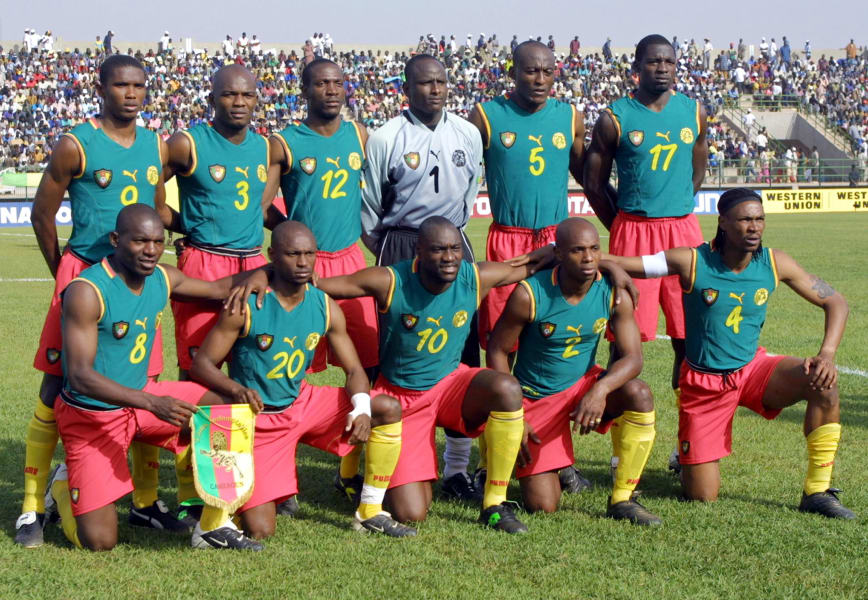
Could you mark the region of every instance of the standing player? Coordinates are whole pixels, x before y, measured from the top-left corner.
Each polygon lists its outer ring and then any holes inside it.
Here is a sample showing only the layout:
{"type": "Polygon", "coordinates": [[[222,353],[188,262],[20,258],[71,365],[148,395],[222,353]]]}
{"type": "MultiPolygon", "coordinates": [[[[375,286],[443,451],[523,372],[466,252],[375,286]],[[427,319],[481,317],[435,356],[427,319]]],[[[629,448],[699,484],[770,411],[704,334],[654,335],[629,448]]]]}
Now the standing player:
{"type": "MultiPolygon", "coordinates": [[[[191,374],[198,381],[240,403],[257,403],[264,410],[257,416],[253,450],[256,485],[252,496],[239,510],[244,530],[257,540],[274,534],[277,503],[298,492],[295,453],[299,441],[342,456],[366,441],[366,474],[353,526],[358,532],[377,532],[394,537],[414,536],[417,530],[396,522],[382,507],[383,497],[401,450],[401,405],[393,398],[381,395],[371,399],[369,382],[348,335],[341,307],[322,291],[309,285],[317,257],[317,243],[311,231],[300,222],[286,221],[274,229],[269,255],[273,268],[269,291],[260,310],[251,296],[245,313],[224,310],[195,357],[191,374]],[[303,380],[323,336],[347,373],[346,388],[312,386],[303,380]],[[232,352],[228,378],[219,368],[222,360],[232,352]]],[[[205,536],[196,537],[202,530],[214,529],[230,517],[225,512],[212,523],[203,522],[194,534],[194,546],[217,547],[205,536]]]]}
{"type": "MultiPolygon", "coordinates": [[[[570,173],[581,183],[584,143],[584,117],[572,106],[550,98],[556,68],[554,55],[543,43],[528,40],[515,48],[509,75],[516,83],[511,95],[476,105],[469,118],[481,133],[490,203],[494,220],[489,230],[486,254],[487,261],[499,261],[529,252],[554,240],[555,226],[568,216],[567,191],[570,173]]],[[[481,306],[479,320],[480,341],[483,348],[512,291],[512,285],[492,290],[481,306]]],[[[591,484],[570,467],[562,472],[565,490],[580,491],[591,484]]]]}
{"type": "Polygon", "coordinates": [[[686,359],[680,370],[679,447],[684,497],[693,500],[716,501],[720,484],[719,460],[731,453],[731,426],[737,406],[743,406],[771,420],[784,408],[804,399],[807,403],[804,421],[808,458],[808,469],[799,510],[835,518],[852,519],[856,516],[837,499],[838,490],[830,487],[833,466],[841,432],[835,355],[843,334],[848,313],[847,301],[825,281],[808,273],[786,253],[761,246],[766,221],[761,197],[751,189],[739,188],[726,191],[718,200],[718,228],[713,242],[694,248],[682,247],[636,258],[611,257],[636,277],[678,276],[683,292],[687,326],[686,359]],[[825,329],[820,351],[814,358],[770,356],[758,343],[769,300],[780,280],[809,302],[824,309],[825,329]]]}
{"type": "MultiPolygon", "coordinates": [[[[58,436],[53,407],[62,383],[61,292],[80,272],[104,258],[112,250],[108,240],[118,213],[124,207],[138,202],[157,207],[166,223],[172,219],[160,195],[163,142],[151,131],[135,125],[146,94],[146,79],[143,67],[134,57],[114,54],[101,63],[96,91],[103,101],[101,115],[77,126],[58,140],[35,197],[32,219],[38,243],[55,282],[55,289],[40,339],[40,345],[33,366],[44,373],[35,413],[28,426],[24,475],[25,489],[21,515],[16,523],[16,543],[28,547],[41,546],[43,537],[45,487],[58,436]],[[61,254],[55,218],[68,191],[73,213],[73,232],[66,248],[61,254]]],[[[153,470],[147,484],[138,477],[131,524],[176,529],[182,526],[157,500],[156,472],[148,466],[158,464],[157,449],[134,445],[132,450],[135,472],[153,470]]],[[[148,376],[158,376],[162,370],[162,346],[159,329],[148,376]]]]}
{"type": "MultiPolygon", "coordinates": [[[[610,252],[617,255],[636,256],[653,253],[680,246],[696,246],[702,243],[702,234],[694,213],[694,195],[700,188],[705,174],[708,152],[706,141],[706,114],[700,102],[673,91],[676,61],[674,48],[662,35],[648,35],[636,45],[633,70],[638,76],[638,88],[632,93],[615,101],[600,117],[595,126],[585,163],[584,185],[589,202],[605,227],[611,231],[610,252]],[[608,185],[613,159],[618,165],[618,189],[616,194],[608,185]]],[[[663,309],[674,354],[672,386],[678,397],[678,373],[685,354],[685,325],[678,280],[671,278],[637,282],[640,292],[637,320],[643,342],[655,339],[659,306],[663,309]]],[[[675,469],[678,463],[670,461],[675,469]]]]}
{"type": "MultiPolygon", "coordinates": [[[[162,446],[178,453],[180,428],[188,423],[196,404],[220,404],[224,399],[191,382],[149,382],[146,370],[163,309],[170,296],[218,300],[229,296],[232,278],[210,283],[187,277],[173,267],[158,264],[164,245],[164,228],[155,210],[145,205],[131,205],[120,212],[110,237],[113,253],[79,275],[63,292],[63,347],[64,381],[57,405],[57,422],[67,455],[66,464],[58,465],[50,483],[50,502],[56,503],[65,535],[74,545],[96,551],[113,549],[117,542],[117,517],[114,501],[133,490],[127,465],[127,451],[132,440],[162,446]]],[[[229,522],[210,533],[221,538],[223,548],[262,549],[259,544],[242,536],[229,522]]],[[[206,509],[204,517],[219,510],[206,509]]]]}
{"type": "MultiPolygon", "coordinates": [[[[362,213],[363,241],[376,256],[378,265],[387,266],[414,257],[418,240],[420,224],[430,216],[442,216],[458,228],[462,239],[464,261],[475,261],[471,245],[464,231],[477,195],[481,175],[482,143],[478,131],[468,122],[444,109],[448,93],[448,77],[443,64],[431,55],[417,54],[406,63],[404,91],[410,107],[372,134],[367,144],[368,164],[365,171],[364,203],[362,213]]],[[[442,488],[445,495],[462,499],[480,501],[481,494],[467,473],[471,443],[469,439],[447,429],[442,488]]],[[[475,367],[480,366],[478,338],[474,319],[462,356],[462,363],[475,367]]]]}
{"type": "Polygon", "coordinates": [[[602,434],[611,429],[613,452],[618,461],[606,515],[644,525],[658,525],[662,521],[631,498],[653,446],[655,418],[651,390],[638,378],[643,362],[638,329],[634,319],[632,301],[626,300],[614,305],[615,291],[608,279],[599,273],[600,243],[596,229],[585,219],[574,218],[563,221],[557,228],[555,254],[560,264],[551,271],[539,271],[516,286],[490,338],[486,362],[494,369],[509,374],[508,352],[520,341],[513,373],[523,388],[525,419],[531,432],[524,463],[517,470],[525,507],[532,511],[555,512],[562,492],[557,471],[574,463],[569,421],[584,435],[594,430],[602,434]],[[619,357],[606,371],[594,364],[598,341],[609,325],[619,350],[619,357]]]}

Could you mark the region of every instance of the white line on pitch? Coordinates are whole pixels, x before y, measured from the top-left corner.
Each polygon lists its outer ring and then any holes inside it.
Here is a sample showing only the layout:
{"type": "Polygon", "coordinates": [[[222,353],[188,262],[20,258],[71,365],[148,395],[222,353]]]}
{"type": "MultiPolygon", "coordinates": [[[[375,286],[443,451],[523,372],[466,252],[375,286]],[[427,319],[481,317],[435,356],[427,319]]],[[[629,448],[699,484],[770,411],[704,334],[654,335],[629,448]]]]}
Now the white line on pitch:
{"type": "Polygon", "coordinates": [[[55,279],[47,278],[0,278],[0,282],[53,282],[55,279]]]}

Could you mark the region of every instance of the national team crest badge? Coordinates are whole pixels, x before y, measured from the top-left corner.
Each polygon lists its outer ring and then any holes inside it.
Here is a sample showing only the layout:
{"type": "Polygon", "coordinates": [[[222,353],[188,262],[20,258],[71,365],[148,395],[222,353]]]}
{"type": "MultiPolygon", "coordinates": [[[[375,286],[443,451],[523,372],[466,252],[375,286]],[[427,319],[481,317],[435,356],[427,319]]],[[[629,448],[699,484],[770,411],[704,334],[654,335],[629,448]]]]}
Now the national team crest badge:
{"type": "Polygon", "coordinates": [[[300,160],[299,165],[300,167],[306,174],[311,175],[315,171],[317,162],[315,157],[307,157],[300,160]]]}
{"type": "Polygon", "coordinates": [[[460,149],[454,151],[451,158],[453,163],[456,167],[462,167],[466,165],[466,155],[464,151],[460,149]]]}
{"type": "Polygon", "coordinates": [[[320,334],[315,332],[311,332],[307,337],[305,342],[305,346],[308,351],[313,351],[318,344],[321,338],[320,334]]]}
{"type": "Polygon", "coordinates": [[[549,322],[542,322],[539,326],[540,334],[545,338],[549,338],[555,332],[556,328],[556,324],[549,322]]]}
{"type": "Polygon", "coordinates": [[[57,363],[61,356],[60,350],[53,348],[47,348],[46,351],[46,360],[50,363],[48,364],[53,364],[57,363]]]}
{"type": "Polygon", "coordinates": [[[500,140],[504,147],[508,148],[512,147],[516,140],[516,133],[507,131],[500,134],[500,140]]]}
{"type": "Polygon", "coordinates": [[[415,315],[409,314],[401,314],[401,321],[406,330],[412,330],[416,325],[418,323],[419,317],[415,315]]]}
{"type": "Polygon", "coordinates": [[[552,143],[557,149],[561,150],[565,148],[567,144],[565,135],[561,132],[556,132],[552,138],[552,143]]]}
{"type": "Polygon", "coordinates": [[[94,172],[94,179],[96,183],[100,188],[104,189],[108,187],[111,182],[112,178],[112,171],[107,169],[99,169],[94,172]]]}
{"type": "Polygon", "coordinates": [[[213,180],[218,183],[222,182],[225,177],[226,173],[226,167],[218,164],[213,165],[209,166],[209,172],[213,180]]]}
{"type": "Polygon", "coordinates": [[[628,138],[633,145],[638,147],[644,140],[644,132],[639,130],[635,130],[628,133],[628,138]]]}
{"type": "Polygon", "coordinates": [[[757,306],[762,306],[767,302],[768,298],[768,290],[765,288],[759,288],[755,293],[754,297],[754,301],[757,306]]]}
{"type": "Polygon", "coordinates": [[[702,300],[709,306],[713,305],[716,301],[719,295],[719,291],[715,289],[711,288],[701,289],[702,300]]]}
{"type": "Polygon", "coordinates": [[[604,332],[606,328],[607,322],[608,322],[606,318],[600,318],[595,321],[592,330],[594,334],[598,335],[604,332]]]}
{"type": "Polygon", "coordinates": [[[265,183],[267,180],[267,170],[264,164],[259,164],[257,167],[257,176],[260,182],[265,183]]]}
{"type": "Polygon", "coordinates": [[[256,336],[256,342],[257,346],[260,351],[267,351],[272,345],[274,340],[274,336],[266,333],[267,334],[260,334],[256,336]]]}
{"type": "Polygon", "coordinates": [[[112,328],[112,333],[115,339],[121,340],[127,333],[129,329],[129,323],[124,321],[121,321],[113,323],[112,328]]]}
{"type": "Polygon", "coordinates": [[[463,310],[458,310],[454,315],[452,321],[453,327],[459,328],[463,326],[467,322],[468,316],[467,311],[463,310]]]}
{"type": "Polygon", "coordinates": [[[72,503],[77,504],[80,498],[80,489],[78,488],[70,488],[70,498],[72,502],[72,503]]]}
{"type": "Polygon", "coordinates": [[[157,184],[159,179],[159,172],[156,166],[152,165],[147,168],[146,174],[146,179],[148,183],[153,186],[157,184]]]}
{"type": "Polygon", "coordinates": [[[685,440],[681,442],[681,450],[683,455],[687,455],[689,451],[690,446],[690,442],[686,440],[685,440]]]}
{"type": "Polygon", "coordinates": [[[404,155],[404,160],[408,167],[415,170],[419,166],[420,162],[420,157],[418,152],[410,152],[404,155]]]}
{"type": "Polygon", "coordinates": [[[355,170],[359,170],[361,168],[362,162],[360,155],[356,152],[351,152],[348,157],[348,163],[351,169],[355,170]]]}
{"type": "Polygon", "coordinates": [[[692,130],[688,127],[683,127],[680,132],[680,138],[683,143],[688,144],[692,143],[695,138],[692,130]]]}

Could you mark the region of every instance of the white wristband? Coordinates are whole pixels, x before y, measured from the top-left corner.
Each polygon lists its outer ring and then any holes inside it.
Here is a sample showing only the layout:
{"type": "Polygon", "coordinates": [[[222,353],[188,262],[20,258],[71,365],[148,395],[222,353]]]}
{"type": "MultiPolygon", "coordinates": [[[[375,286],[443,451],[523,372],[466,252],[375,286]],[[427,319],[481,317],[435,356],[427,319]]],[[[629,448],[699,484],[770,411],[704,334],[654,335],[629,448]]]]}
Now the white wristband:
{"type": "Polygon", "coordinates": [[[669,274],[668,264],[663,250],[653,255],[642,255],[643,266],[646,277],[650,278],[661,277],[665,276],[669,274]]]}
{"type": "Polygon", "coordinates": [[[371,396],[367,393],[356,393],[351,398],[351,402],[354,408],[349,414],[354,419],[358,416],[364,414],[370,417],[371,415],[371,396]]]}

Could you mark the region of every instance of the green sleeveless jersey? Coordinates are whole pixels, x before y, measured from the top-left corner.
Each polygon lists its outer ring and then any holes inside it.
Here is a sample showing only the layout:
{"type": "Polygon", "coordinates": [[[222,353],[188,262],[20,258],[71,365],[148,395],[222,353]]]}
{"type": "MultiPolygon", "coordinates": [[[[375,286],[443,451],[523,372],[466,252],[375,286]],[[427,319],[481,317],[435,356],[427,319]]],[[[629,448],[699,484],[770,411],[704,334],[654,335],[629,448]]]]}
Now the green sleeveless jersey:
{"type": "Polygon", "coordinates": [[[136,140],[130,148],[125,148],[107,136],[95,118],[77,126],[65,135],[76,143],[80,154],[81,168],[71,181],[68,189],[73,217],[73,230],[68,243],[69,249],[81,258],[93,265],[113,251],[108,234],[113,231],[119,211],[128,205],[140,202],[153,207],[156,188],[162,168],[159,137],[152,131],[141,127],[136,127],[136,140]]]}
{"type": "Polygon", "coordinates": [[[242,385],[258,391],[264,403],[272,407],[285,408],[294,402],[299,392],[300,385],[313,358],[319,341],[327,332],[329,324],[328,296],[317,288],[307,285],[303,300],[290,311],[284,309],[272,290],[267,293],[261,309],[256,309],[256,299],[252,295],[248,300],[247,321],[241,334],[233,346],[228,376],[242,385]]]}
{"type": "MultiPolygon", "coordinates": [[[[105,257],[101,262],[86,269],[74,281],[83,281],[93,287],[99,297],[100,315],[97,327],[98,331],[97,346],[93,367],[96,372],[126,387],[139,390],[143,389],[147,382],[148,368],[155,333],[160,323],[163,309],[169,299],[170,285],[168,276],[159,264],[152,275],[146,277],[143,288],[139,294],[134,293],[127,285],[121,276],[115,273],[105,257]]],[[[84,395],[71,388],[69,381],[65,379],[63,384],[64,394],[77,403],[96,410],[119,409],[119,407],[84,395]]],[[[66,358],[68,353],[64,351],[62,355],[64,373],[67,372],[66,358]]]]}
{"type": "Polygon", "coordinates": [[[542,271],[521,282],[531,298],[531,322],[524,327],[519,339],[519,347],[513,373],[520,383],[525,396],[534,399],[558,393],[572,386],[594,365],[597,347],[601,336],[605,331],[613,306],[614,293],[610,282],[599,274],[579,304],[573,305],[564,300],[558,281],[558,267],[550,271],[542,271]]]}
{"type": "Polygon", "coordinates": [[[506,96],[476,105],[487,130],[488,142],[483,151],[490,204],[494,221],[500,225],[538,229],[556,224],[568,217],[567,189],[569,174],[569,158],[575,130],[576,111],[572,106],[550,98],[542,110],[529,114],[506,96]]]}
{"type": "Polygon", "coordinates": [[[476,263],[461,262],[457,278],[443,293],[435,295],[424,288],[417,273],[417,258],[387,267],[393,279],[386,308],[380,310],[386,315],[380,324],[384,329],[380,351],[380,367],[383,374],[391,383],[411,390],[428,390],[458,367],[471,324],[471,319],[479,304],[479,273],[476,263]]]}
{"type": "Polygon", "coordinates": [[[288,218],[302,222],[313,231],[319,249],[329,252],[341,250],[355,243],[361,235],[362,179],[361,175],[365,162],[365,153],[357,123],[343,121],[336,133],[330,137],[321,136],[303,123],[289,126],[274,135],[284,146],[289,168],[281,175],[281,189],[286,205],[288,218]]]}
{"type": "Polygon", "coordinates": [[[268,141],[260,135],[247,130],[244,141],[237,145],[227,140],[209,124],[201,124],[181,133],[189,137],[192,153],[192,168],[177,177],[182,230],[197,244],[235,249],[251,249],[263,245],[264,229],[261,201],[266,187],[269,158],[268,141]]]}
{"type": "Polygon", "coordinates": [[[693,147],[699,132],[700,115],[698,102],[682,94],[674,92],[661,112],[652,111],[630,94],[615,101],[607,110],[613,118],[618,134],[618,144],[615,156],[618,174],[618,208],[626,212],[652,218],[684,216],[694,211],[693,170],[693,147]]]}
{"type": "Polygon", "coordinates": [[[768,300],[777,287],[778,279],[773,250],[765,248],[751,261],[745,270],[739,273],[732,272],[723,262],[720,254],[706,243],[693,250],[692,285],[683,295],[686,330],[686,359],[699,368],[714,370],[731,370],[740,368],[752,359],[757,349],[760,333],[765,320],[768,300]]]}

